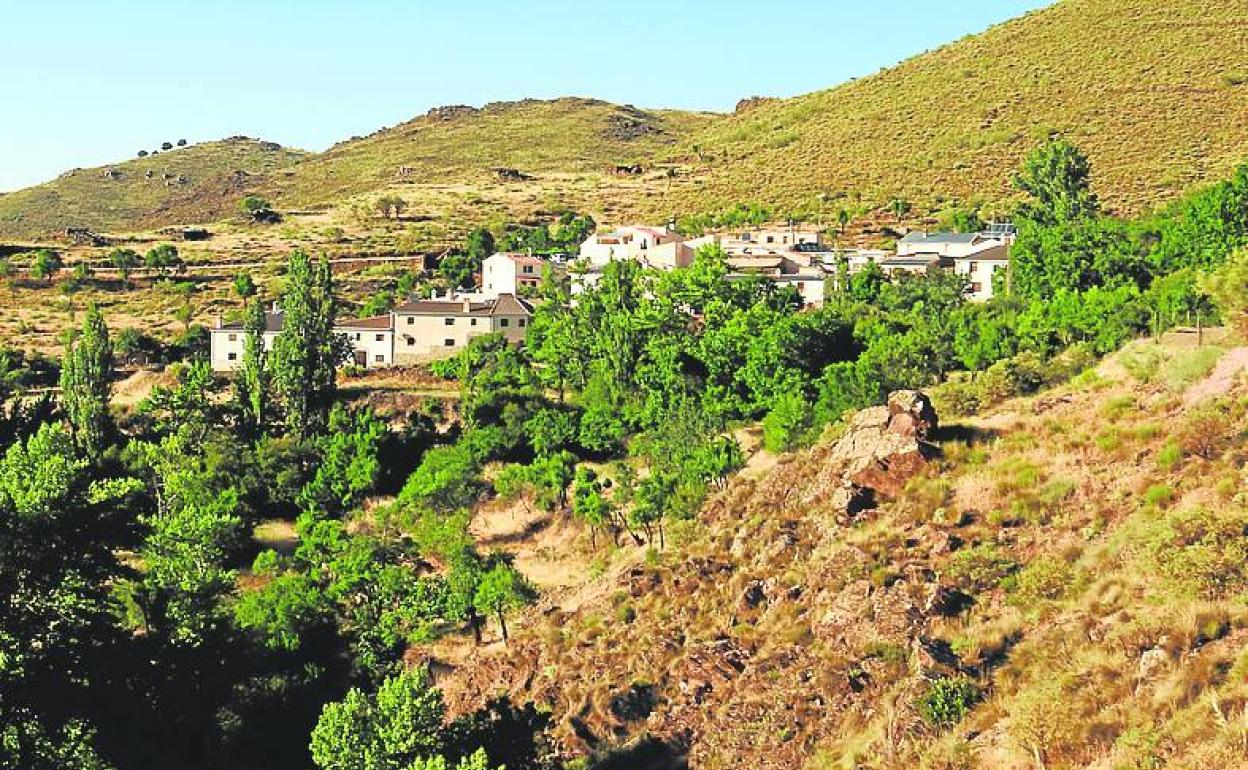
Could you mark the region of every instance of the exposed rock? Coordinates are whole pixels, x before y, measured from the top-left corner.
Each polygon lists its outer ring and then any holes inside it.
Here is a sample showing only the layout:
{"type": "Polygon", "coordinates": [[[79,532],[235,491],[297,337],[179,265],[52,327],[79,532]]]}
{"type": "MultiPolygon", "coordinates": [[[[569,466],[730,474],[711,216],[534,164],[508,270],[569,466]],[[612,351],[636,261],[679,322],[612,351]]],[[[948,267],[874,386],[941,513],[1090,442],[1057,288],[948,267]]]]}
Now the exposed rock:
{"type": "Polygon", "coordinates": [[[773,97],[752,96],[739,100],[734,109],[734,114],[739,115],[751,111],[769,103],[778,101],[773,97]]]}
{"type": "Polygon", "coordinates": [[[1152,648],[1142,653],[1137,666],[1137,679],[1144,681],[1149,679],[1169,664],[1169,654],[1162,648],[1152,648]]]}
{"type": "Polygon", "coordinates": [[[741,597],[741,604],[745,607],[753,609],[758,607],[768,601],[767,588],[763,580],[753,580],[748,584],[741,597]]]}
{"type": "Polygon", "coordinates": [[[921,472],[931,458],[935,456],[937,450],[925,440],[937,426],[937,415],[928,398],[918,391],[899,391],[890,395],[887,405],[862,410],[852,418],[848,430],[834,446],[828,456],[828,463],[841,468],[841,482],[831,497],[834,510],[852,517],[874,506],[878,499],[891,500],[898,498],[908,480],[921,472]]]}

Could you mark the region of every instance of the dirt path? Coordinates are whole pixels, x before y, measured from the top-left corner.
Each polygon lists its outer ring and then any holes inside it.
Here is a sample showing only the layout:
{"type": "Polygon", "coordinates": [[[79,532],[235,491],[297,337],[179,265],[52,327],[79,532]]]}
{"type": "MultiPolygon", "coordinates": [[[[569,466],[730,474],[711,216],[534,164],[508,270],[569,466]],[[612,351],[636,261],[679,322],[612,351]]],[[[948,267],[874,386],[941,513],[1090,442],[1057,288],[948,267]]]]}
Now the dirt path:
{"type": "Polygon", "coordinates": [[[1190,407],[1204,400],[1224,395],[1231,389],[1239,375],[1248,367],[1248,345],[1231,349],[1221,357],[1211,374],[1202,381],[1190,387],[1184,397],[1184,405],[1190,407]]]}

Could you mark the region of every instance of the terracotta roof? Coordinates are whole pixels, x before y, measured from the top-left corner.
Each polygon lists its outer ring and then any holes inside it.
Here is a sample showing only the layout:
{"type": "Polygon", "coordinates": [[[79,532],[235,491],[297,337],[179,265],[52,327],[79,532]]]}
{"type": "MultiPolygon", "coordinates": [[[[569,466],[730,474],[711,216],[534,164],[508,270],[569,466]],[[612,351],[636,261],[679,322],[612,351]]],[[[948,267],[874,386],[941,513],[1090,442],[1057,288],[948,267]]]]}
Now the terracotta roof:
{"type": "Polygon", "coordinates": [[[340,319],[335,322],[334,327],[339,328],[361,329],[378,330],[390,330],[392,327],[392,316],[388,314],[374,317],[352,319],[340,319]]]}

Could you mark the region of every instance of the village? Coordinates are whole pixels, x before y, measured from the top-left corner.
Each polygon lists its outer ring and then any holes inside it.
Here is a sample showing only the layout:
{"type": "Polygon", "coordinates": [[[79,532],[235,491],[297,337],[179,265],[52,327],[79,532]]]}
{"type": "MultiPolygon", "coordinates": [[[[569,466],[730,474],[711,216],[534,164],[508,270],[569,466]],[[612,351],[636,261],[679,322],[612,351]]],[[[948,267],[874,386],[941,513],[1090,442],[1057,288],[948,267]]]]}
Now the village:
{"type": "MultiPolygon", "coordinates": [[[[385,314],[362,318],[340,318],[334,331],[348,341],[352,353],[344,363],[365,369],[420,364],[455,354],[476,337],[498,333],[514,344],[523,341],[534,310],[533,297],[547,269],[568,278],[572,298],[596,284],[609,262],[629,259],[649,269],[665,271],[691,266],[700,248],[719,247],[726,258],[730,281],[757,277],[794,290],[805,307],[822,307],[827,291],[841,280],[874,265],[885,275],[926,274],[934,270],[947,270],[966,279],[968,301],[985,302],[993,298],[998,273],[1008,276],[1009,252],[1016,232],[1011,224],[993,224],[981,233],[911,231],[897,241],[895,250],[838,248],[817,228],[792,223],[685,238],[671,226],[626,226],[590,235],[574,255],[545,257],[527,253],[498,252],[484,260],[475,291],[408,299],[385,314]]],[[[241,367],[245,333],[241,322],[228,323],[218,320],[210,331],[210,362],[215,372],[229,372],[241,367]]],[[[276,302],[266,315],[263,339],[267,350],[282,330],[282,310],[276,302]]]]}

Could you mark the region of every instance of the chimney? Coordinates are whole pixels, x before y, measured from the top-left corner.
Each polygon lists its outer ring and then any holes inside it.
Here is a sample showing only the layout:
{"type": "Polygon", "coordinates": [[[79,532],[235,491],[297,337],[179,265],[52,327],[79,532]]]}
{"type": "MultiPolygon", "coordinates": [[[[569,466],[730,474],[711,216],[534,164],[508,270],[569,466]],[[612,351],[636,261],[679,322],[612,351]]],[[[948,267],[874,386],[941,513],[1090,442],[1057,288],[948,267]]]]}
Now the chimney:
{"type": "Polygon", "coordinates": [[[220,330],[223,326],[223,319],[221,315],[217,315],[215,318],[215,328],[220,330]]]}
{"type": "Polygon", "coordinates": [[[271,312],[274,314],[279,314],[282,312],[279,300],[273,300],[271,307],[271,312]]]}
{"type": "Polygon", "coordinates": [[[462,301],[463,305],[463,313],[469,313],[471,309],[471,299],[465,296],[462,301]]]}

